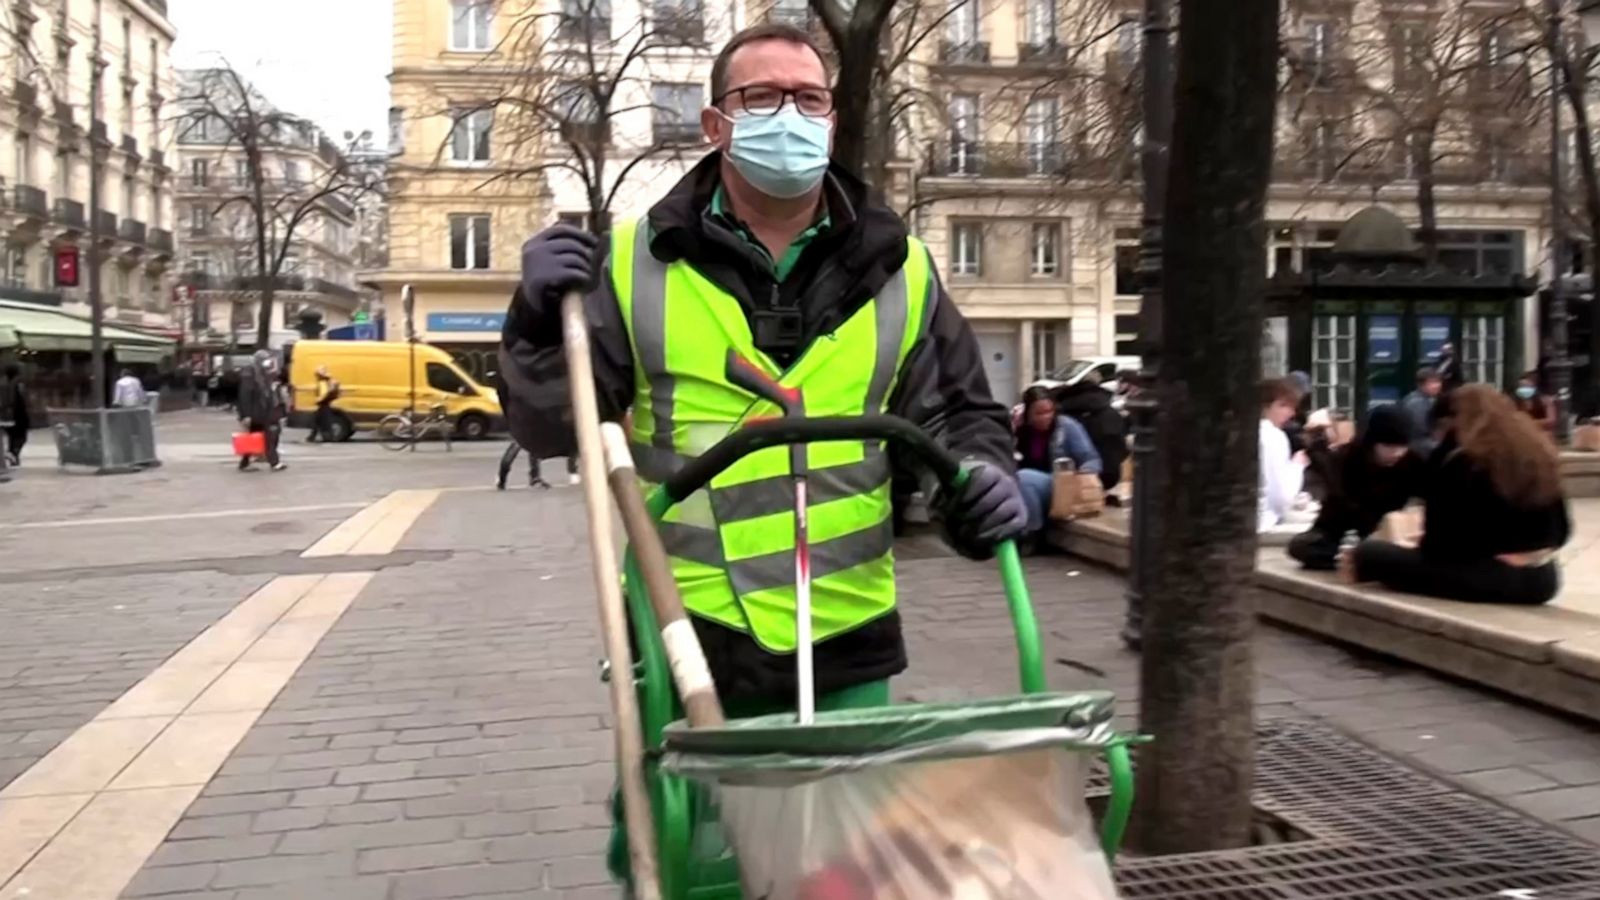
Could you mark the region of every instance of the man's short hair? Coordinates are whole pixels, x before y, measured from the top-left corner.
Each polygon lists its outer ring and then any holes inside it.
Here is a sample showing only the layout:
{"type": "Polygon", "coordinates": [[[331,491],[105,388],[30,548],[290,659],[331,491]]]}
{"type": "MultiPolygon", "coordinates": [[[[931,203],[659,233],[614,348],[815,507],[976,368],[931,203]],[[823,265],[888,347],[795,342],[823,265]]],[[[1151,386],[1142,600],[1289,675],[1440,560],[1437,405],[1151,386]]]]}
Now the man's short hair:
{"type": "Polygon", "coordinates": [[[1287,378],[1275,378],[1262,380],[1258,385],[1258,392],[1261,406],[1265,408],[1276,402],[1282,401],[1292,406],[1298,406],[1302,395],[1296,385],[1287,378]]]}
{"type": "Polygon", "coordinates": [[[1440,376],[1435,368],[1429,366],[1425,366],[1418,369],[1416,375],[1416,382],[1419,386],[1431,381],[1440,379],[1440,376]]]}
{"type": "Polygon", "coordinates": [[[769,22],[746,28],[735,34],[722,48],[715,59],[710,73],[710,92],[712,105],[718,104],[728,90],[728,71],[733,54],[743,46],[763,41],[781,41],[810,48],[822,63],[825,75],[828,71],[827,58],[818,42],[805,30],[790,24],[778,22],[769,22]]]}

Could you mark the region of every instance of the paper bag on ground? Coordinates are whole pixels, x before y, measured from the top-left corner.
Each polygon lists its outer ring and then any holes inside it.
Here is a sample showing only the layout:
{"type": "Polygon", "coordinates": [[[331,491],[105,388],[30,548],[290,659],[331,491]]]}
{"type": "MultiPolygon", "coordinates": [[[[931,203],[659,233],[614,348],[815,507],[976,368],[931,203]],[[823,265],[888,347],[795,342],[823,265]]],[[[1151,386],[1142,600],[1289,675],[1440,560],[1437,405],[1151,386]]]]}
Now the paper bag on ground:
{"type": "Polygon", "coordinates": [[[1105,504],[1103,486],[1098,475],[1060,471],[1053,474],[1050,515],[1052,519],[1065,520],[1095,516],[1102,512],[1105,504]]]}

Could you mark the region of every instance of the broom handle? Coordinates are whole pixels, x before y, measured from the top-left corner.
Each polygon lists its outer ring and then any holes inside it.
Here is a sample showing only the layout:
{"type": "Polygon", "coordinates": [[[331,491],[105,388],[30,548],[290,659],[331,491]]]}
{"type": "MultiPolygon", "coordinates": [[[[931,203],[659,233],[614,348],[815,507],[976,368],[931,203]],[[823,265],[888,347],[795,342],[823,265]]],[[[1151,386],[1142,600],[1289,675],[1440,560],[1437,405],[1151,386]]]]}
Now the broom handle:
{"type": "Polygon", "coordinates": [[[661,900],[655,832],[643,768],[643,735],[633,681],[633,666],[610,512],[606,503],[606,482],[597,398],[594,384],[587,323],[582,295],[574,290],[563,298],[561,313],[585,503],[588,514],[590,546],[600,610],[600,623],[610,670],[609,691],[616,722],[616,741],[635,895],[641,900],[661,900]]]}
{"type": "Polygon", "coordinates": [[[660,536],[643,499],[626,435],[621,427],[613,423],[604,423],[601,429],[613,498],[618,507],[645,590],[655,614],[675,685],[683,703],[686,717],[691,727],[714,727],[724,724],[725,718],[707,663],[692,623],[687,615],[660,536]]]}

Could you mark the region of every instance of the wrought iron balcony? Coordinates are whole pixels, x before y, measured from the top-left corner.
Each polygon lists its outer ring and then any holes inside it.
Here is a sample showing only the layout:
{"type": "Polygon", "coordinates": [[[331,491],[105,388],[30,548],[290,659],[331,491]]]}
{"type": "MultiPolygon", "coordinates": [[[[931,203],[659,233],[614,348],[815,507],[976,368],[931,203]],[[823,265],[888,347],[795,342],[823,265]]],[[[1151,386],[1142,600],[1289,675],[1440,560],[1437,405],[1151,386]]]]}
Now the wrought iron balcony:
{"type": "Polygon", "coordinates": [[[147,231],[145,223],[133,219],[125,218],[120,222],[119,238],[125,242],[142,246],[146,244],[147,231]]]}
{"type": "Polygon", "coordinates": [[[928,156],[929,175],[1010,178],[1067,175],[1072,166],[1067,147],[1063,142],[998,143],[955,140],[933,145],[928,156]]]}
{"type": "Polygon", "coordinates": [[[133,157],[139,157],[139,147],[137,139],[131,135],[124,134],[121,138],[121,150],[126,154],[133,157]]]}
{"type": "Polygon", "coordinates": [[[87,224],[84,205],[80,202],[65,198],[56,198],[54,205],[54,218],[57,223],[68,228],[79,230],[86,228],[87,224]]]}
{"type": "Polygon", "coordinates": [[[1045,42],[1020,44],[1018,50],[1018,59],[1020,64],[1029,65],[1045,65],[1062,64],[1066,62],[1068,57],[1068,49],[1066,45],[1056,40],[1050,40],[1045,42]]]}
{"type": "Polygon", "coordinates": [[[47,196],[43,190],[27,185],[16,185],[14,189],[14,206],[17,211],[31,218],[42,220],[48,218],[49,210],[47,196]]]}
{"type": "Polygon", "coordinates": [[[106,210],[99,210],[94,215],[94,219],[99,236],[105,240],[115,236],[118,230],[118,217],[113,213],[106,210]]]}
{"type": "Polygon", "coordinates": [[[990,61],[990,47],[988,42],[972,41],[958,43],[945,41],[940,44],[940,62],[949,65],[987,65],[990,61]]]}
{"type": "Polygon", "coordinates": [[[165,169],[166,165],[164,150],[152,148],[149,154],[149,161],[153,167],[165,169]]]}
{"type": "Polygon", "coordinates": [[[33,84],[20,78],[14,82],[14,98],[19,106],[34,109],[38,109],[38,92],[33,84]]]}
{"type": "Polygon", "coordinates": [[[149,247],[161,254],[171,255],[174,250],[174,242],[172,232],[161,228],[152,228],[149,232],[149,247]]]}
{"type": "Polygon", "coordinates": [[[659,144],[698,144],[704,140],[703,130],[698,122],[653,122],[652,127],[652,135],[655,142],[659,144]]]}
{"type": "Polygon", "coordinates": [[[110,146],[109,131],[105,120],[95,119],[91,122],[90,135],[91,141],[101,146],[110,146]]]}
{"type": "Polygon", "coordinates": [[[607,16],[576,14],[563,12],[560,16],[557,28],[557,36],[559,40],[577,42],[608,41],[611,33],[611,19],[607,16]]]}

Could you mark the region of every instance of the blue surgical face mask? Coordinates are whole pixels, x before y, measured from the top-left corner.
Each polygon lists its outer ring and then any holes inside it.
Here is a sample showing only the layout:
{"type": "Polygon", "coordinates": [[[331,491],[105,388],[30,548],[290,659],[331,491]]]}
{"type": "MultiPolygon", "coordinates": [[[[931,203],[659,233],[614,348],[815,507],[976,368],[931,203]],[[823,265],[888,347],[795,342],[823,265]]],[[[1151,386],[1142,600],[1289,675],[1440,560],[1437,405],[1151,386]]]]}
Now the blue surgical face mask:
{"type": "Polygon", "coordinates": [[[832,123],[826,118],[806,116],[791,105],[786,105],[773,115],[740,114],[729,118],[733,125],[732,141],[728,155],[738,172],[757,189],[769,196],[777,198],[792,198],[804,195],[819,184],[829,166],[829,141],[832,123]]]}
{"type": "Polygon", "coordinates": [[[1533,386],[1521,385],[1516,388],[1516,395],[1522,399],[1534,399],[1537,389],[1533,386]]]}

